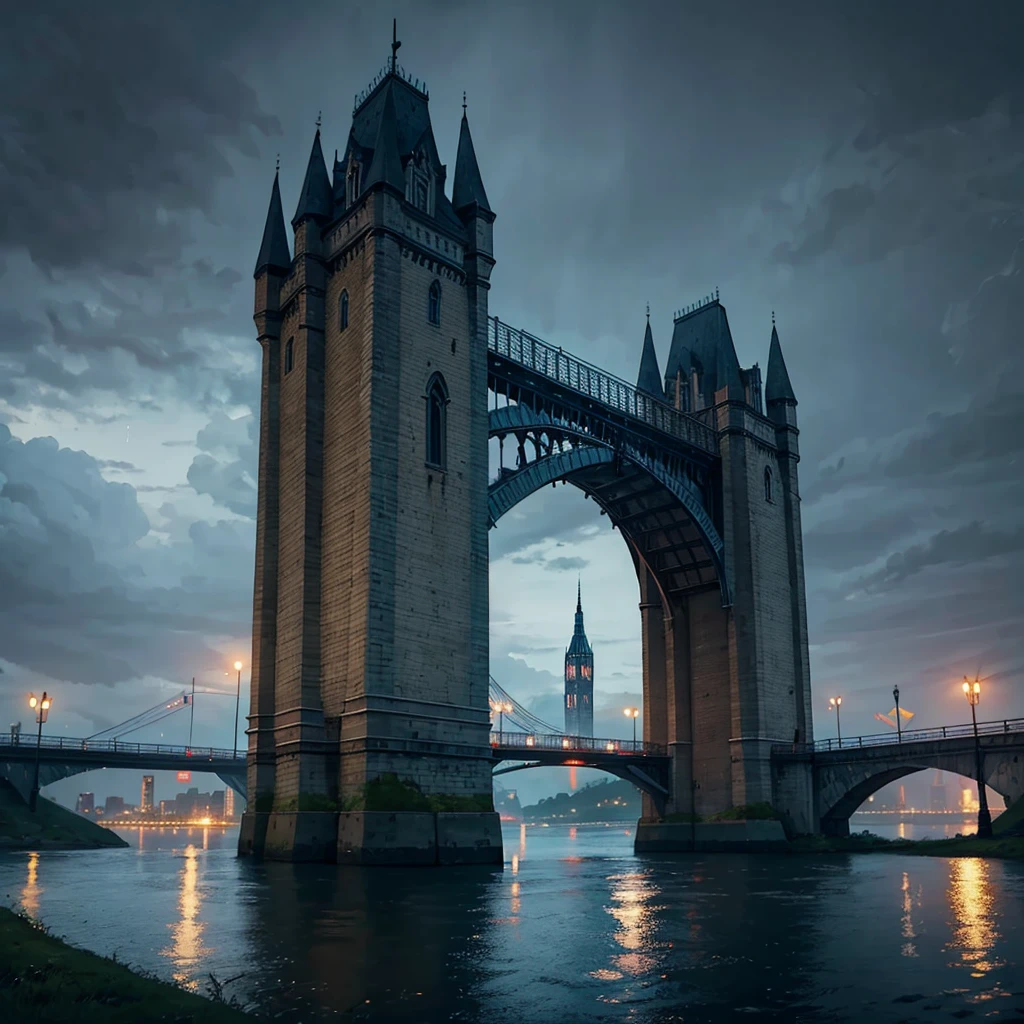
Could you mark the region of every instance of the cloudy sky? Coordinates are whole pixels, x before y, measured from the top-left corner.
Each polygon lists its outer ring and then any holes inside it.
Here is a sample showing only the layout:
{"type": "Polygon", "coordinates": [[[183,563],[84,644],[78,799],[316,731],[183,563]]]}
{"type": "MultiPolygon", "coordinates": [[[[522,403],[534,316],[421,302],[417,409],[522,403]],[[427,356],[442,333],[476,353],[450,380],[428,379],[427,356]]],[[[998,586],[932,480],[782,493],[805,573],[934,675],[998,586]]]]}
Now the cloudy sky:
{"type": "MultiPolygon", "coordinates": [[[[632,380],[638,366],[646,302],[663,364],[675,309],[719,287],[743,366],[766,361],[773,308],[799,403],[809,621],[817,734],[831,732],[825,697],[844,694],[844,732],[874,731],[896,682],[921,725],[964,720],[967,711],[956,682],[965,673],[988,676],[981,717],[1024,715],[1024,516],[1024,75],[1016,43],[1024,34],[1019,4],[726,2],[706,3],[303,3],[65,3],[43,0],[7,15],[0,79],[0,714],[26,721],[24,693],[46,687],[59,695],[49,729],[84,736],[178,692],[195,674],[201,687],[234,694],[228,663],[249,653],[254,532],[257,374],[251,276],[278,152],[287,214],[294,206],[319,110],[327,153],[345,144],[353,101],[388,56],[392,13],[398,16],[402,64],[430,87],[433,126],[442,158],[453,168],[463,89],[487,192],[497,215],[491,312],[632,380]]],[[[492,673],[543,717],[558,718],[561,657],[570,632],[578,571],[595,655],[600,728],[624,730],[620,707],[640,696],[639,593],[624,544],[572,487],[534,495],[492,533],[492,673]]],[[[230,744],[233,700],[212,696],[196,710],[202,740],[230,744]]]]}

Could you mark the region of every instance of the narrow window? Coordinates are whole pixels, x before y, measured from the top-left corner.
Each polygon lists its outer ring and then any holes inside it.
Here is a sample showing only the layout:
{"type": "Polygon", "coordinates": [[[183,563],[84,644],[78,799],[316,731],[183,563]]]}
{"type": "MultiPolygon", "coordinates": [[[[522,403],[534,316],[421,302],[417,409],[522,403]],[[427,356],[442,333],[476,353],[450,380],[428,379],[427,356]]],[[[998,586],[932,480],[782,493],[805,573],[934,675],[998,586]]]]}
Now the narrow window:
{"type": "Polygon", "coordinates": [[[430,287],[428,295],[428,319],[429,323],[436,326],[440,326],[441,291],[439,282],[434,281],[430,287]]]}
{"type": "Polygon", "coordinates": [[[284,373],[286,374],[290,373],[293,368],[294,362],[294,339],[290,338],[287,342],[285,347],[284,362],[284,373]]]}
{"type": "Polygon", "coordinates": [[[341,295],[339,302],[339,330],[346,330],[349,320],[349,297],[346,289],[341,295]]]}
{"type": "Polygon", "coordinates": [[[447,390],[443,377],[435,373],[428,383],[426,394],[426,464],[438,469],[446,469],[446,410],[449,399],[447,390]]]}
{"type": "Polygon", "coordinates": [[[764,488],[765,500],[769,502],[773,501],[773,495],[772,490],[773,486],[772,473],[770,468],[766,466],[764,473],[764,488]]]}

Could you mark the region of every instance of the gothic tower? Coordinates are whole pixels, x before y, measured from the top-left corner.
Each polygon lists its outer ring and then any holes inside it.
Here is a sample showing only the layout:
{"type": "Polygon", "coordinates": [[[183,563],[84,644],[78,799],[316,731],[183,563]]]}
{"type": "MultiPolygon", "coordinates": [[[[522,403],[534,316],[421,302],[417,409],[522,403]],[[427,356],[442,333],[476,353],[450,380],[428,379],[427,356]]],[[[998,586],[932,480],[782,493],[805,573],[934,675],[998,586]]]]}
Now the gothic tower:
{"type": "Polygon", "coordinates": [[[578,596],[573,635],[565,654],[564,682],[565,686],[565,733],[570,736],[593,737],[593,651],[585,633],[581,597],[581,587],[578,582],[578,596]]]}
{"type": "Polygon", "coordinates": [[[472,859],[501,862],[501,840],[491,800],[488,689],[487,440],[486,324],[493,223],[464,109],[450,197],[432,130],[426,88],[397,65],[397,39],[388,66],[357,100],[342,157],[328,177],[318,124],[292,225],[295,245],[290,252],[276,176],[256,270],[255,318],[263,359],[247,814],[239,849],[281,859],[444,862],[472,859]],[[397,830],[395,811],[418,811],[397,830]]]}
{"type": "Polygon", "coordinates": [[[717,432],[721,465],[704,498],[725,547],[725,584],[695,586],[686,592],[662,593],[654,576],[639,562],[644,649],[644,738],[666,745],[672,757],[673,811],[702,814],[767,802],[784,812],[789,826],[796,831],[813,831],[810,774],[794,770],[783,786],[771,771],[772,744],[811,741],[810,688],[797,463],[799,459],[796,402],[773,321],[764,403],[759,366],[740,368],[725,309],[716,294],[677,315],[662,386],[648,323],[637,388],[701,420],[717,432]]]}

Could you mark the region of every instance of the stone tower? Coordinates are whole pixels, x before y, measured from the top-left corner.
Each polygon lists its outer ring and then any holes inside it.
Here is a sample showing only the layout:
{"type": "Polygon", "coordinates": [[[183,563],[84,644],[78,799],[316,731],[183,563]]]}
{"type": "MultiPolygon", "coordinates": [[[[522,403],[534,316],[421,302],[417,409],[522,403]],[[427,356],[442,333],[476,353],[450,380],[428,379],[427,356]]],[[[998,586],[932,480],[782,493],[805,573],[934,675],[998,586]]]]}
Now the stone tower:
{"type": "Polygon", "coordinates": [[[564,711],[565,733],[570,736],[593,737],[593,651],[585,633],[581,597],[581,586],[578,582],[578,597],[572,638],[566,650],[564,676],[565,702],[564,711]]]}
{"type": "Polygon", "coordinates": [[[487,412],[486,326],[494,217],[483,186],[464,109],[450,199],[433,134],[425,86],[411,80],[396,62],[397,41],[388,65],[357,101],[343,154],[328,177],[318,125],[294,217],[294,249],[290,250],[276,176],[255,273],[255,320],[263,357],[247,811],[239,849],[281,859],[412,862],[501,861],[501,840],[491,798],[488,679],[487,412]]]}
{"type": "Polygon", "coordinates": [[[704,814],[759,803],[772,803],[795,831],[813,831],[810,772],[795,768],[783,784],[773,776],[770,755],[773,744],[811,741],[810,687],[797,462],[799,458],[796,402],[773,321],[764,398],[758,365],[744,370],[739,364],[724,307],[715,295],[676,316],[665,376],[661,379],[649,323],[645,336],[637,388],[702,420],[719,434],[721,473],[712,481],[706,500],[724,543],[726,586],[706,585],[669,596],[662,594],[652,574],[639,563],[644,647],[644,738],[666,745],[672,756],[672,809],[678,812],[704,814]]]}

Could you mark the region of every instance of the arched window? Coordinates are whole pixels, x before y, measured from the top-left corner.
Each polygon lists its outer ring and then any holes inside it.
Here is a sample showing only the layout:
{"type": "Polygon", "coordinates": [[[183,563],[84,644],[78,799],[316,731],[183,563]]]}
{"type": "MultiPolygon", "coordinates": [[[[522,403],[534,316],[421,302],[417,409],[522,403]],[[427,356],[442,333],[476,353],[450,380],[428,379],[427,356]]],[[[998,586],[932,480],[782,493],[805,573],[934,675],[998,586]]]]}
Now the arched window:
{"type": "Polygon", "coordinates": [[[448,391],[443,378],[439,373],[435,373],[429,380],[426,391],[426,465],[439,469],[446,469],[446,411],[449,400],[448,391]]]}
{"type": "Polygon", "coordinates": [[[430,287],[428,295],[428,322],[433,325],[440,326],[441,290],[440,285],[438,281],[434,281],[430,287]]]}
{"type": "Polygon", "coordinates": [[[284,374],[290,373],[294,365],[294,338],[289,338],[285,346],[284,361],[284,374]]]}
{"type": "Polygon", "coordinates": [[[349,297],[346,289],[341,294],[339,301],[339,329],[343,330],[347,328],[349,320],[349,297]]]}
{"type": "Polygon", "coordinates": [[[766,467],[764,473],[764,492],[765,500],[769,502],[773,501],[773,482],[772,473],[770,467],[766,467]]]}

